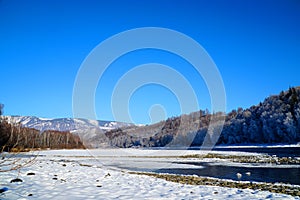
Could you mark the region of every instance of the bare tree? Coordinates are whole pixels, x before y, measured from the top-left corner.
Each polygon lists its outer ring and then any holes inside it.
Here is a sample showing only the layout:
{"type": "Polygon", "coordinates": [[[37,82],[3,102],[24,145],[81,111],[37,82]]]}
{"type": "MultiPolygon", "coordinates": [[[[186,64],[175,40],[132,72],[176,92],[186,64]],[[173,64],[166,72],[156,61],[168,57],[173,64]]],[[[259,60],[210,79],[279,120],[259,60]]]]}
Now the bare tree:
{"type": "Polygon", "coordinates": [[[27,155],[21,154],[21,150],[17,146],[20,145],[21,140],[20,134],[21,136],[21,131],[20,124],[18,128],[15,125],[7,123],[7,119],[1,116],[0,117],[0,139],[1,137],[0,144],[0,172],[10,171],[13,170],[17,170],[28,165],[33,163],[37,156],[32,153],[32,155],[27,155]]]}

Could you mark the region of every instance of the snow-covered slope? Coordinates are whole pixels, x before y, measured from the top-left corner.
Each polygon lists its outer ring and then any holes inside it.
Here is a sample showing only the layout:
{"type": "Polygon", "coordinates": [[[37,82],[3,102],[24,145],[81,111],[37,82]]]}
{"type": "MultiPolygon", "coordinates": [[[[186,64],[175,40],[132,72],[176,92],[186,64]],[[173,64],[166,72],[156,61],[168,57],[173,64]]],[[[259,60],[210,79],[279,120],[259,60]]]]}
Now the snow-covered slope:
{"type": "Polygon", "coordinates": [[[42,131],[48,130],[69,131],[74,132],[78,131],[97,130],[103,130],[101,131],[109,130],[126,126],[130,126],[134,124],[119,122],[107,121],[93,120],[73,118],[67,118],[49,119],[27,116],[6,116],[7,119],[9,123],[19,123],[23,126],[25,127],[32,128],[42,131]]]}

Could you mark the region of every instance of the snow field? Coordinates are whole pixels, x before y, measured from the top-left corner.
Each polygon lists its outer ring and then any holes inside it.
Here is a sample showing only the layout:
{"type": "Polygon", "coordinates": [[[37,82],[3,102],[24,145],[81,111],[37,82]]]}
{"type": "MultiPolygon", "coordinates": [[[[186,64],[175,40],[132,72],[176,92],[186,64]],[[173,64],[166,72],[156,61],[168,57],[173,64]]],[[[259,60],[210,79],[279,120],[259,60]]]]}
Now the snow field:
{"type": "MultiPolygon", "coordinates": [[[[80,150],[61,150],[57,151],[45,151],[38,153],[43,156],[38,156],[34,164],[18,171],[5,172],[0,174],[0,187],[8,187],[9,190],[0,195],[0,199],[6,200],[7,199],[56,199],[60,200],[69,199],[148,199],[245,199],[300,199],[288,195],[272,193],[265,191],[260,191],[212,186],[204,186],[186,185],[167,181],[143,175],[130,174],[119,169],[114,169],[104,165],[92,158],[89,160],[84,157],[90,154],[80,150]],[[18,177],[24,182],[16,183],[10,183],[11,180],[18,177]],[[77,158],[73,160],[69,157],[77,155],[77,158]],[[34,175],[28,175],[28,173],[34,173],[34,175]]],[[[113,153],[115,151],[106,150],[106,156],[113,153]]]]}

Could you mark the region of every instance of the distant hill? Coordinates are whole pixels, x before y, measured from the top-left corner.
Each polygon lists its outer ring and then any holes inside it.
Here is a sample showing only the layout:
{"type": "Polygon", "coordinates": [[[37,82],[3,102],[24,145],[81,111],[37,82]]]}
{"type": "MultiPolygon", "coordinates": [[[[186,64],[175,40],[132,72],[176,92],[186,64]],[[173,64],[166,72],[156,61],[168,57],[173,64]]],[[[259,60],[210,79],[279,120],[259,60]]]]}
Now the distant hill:
{"type": "Polygon", "coordinates": [[[300,142],[300,87],[292,87],[286,91],[282,91],[280,94],[271,96],[267,98],[262,102],[255,106],[245,109],[239,108],[227,114],[221,113],[210,114],[208,111],[200,111],[189,114],[171,118],[152,125],[139,127],[132,126],[115,129],[110,130],[101,135],[96,135],[89,140],[96,148],[100,144],[108,144],[109,146],[126,147],[131,147],[135,146],[148,147],[179,146],[198,146],[202,145],[207,132],[208,126],[212,116],[217,117],[225,118],[225,123],[221,134],[216,144],[265,144],[280,143],[291,144],[300,142]]]}
{"type": "Polygon", "coordinates": [[[5,117],[9,123],[16,123],[16,124],[20,123],[23,127],[32,128],[42,131],[48,130],[65,131],[77,131],[84,130],[97,129],[102,130],[104,131],[122,127],[131,125],[133,124],[128,123],[109,121],[93,120],[74,118],[66,118],[48,119],[31,116],[5,116],[5,117]]]}
{"type": "Polygon", "coordinates": [[[84,142],[90,138],[94,137],[96,135],[102,135],[107,131],[119,128],[128,126],[132,126],[133,124],[121,122],[94,120],[74,118],[65,118],[49,119],[41,118],[33,116],[4,116],[7,122],[13,124],[19,124],[23,127],[36,129],[42,132],[49,130],[64,132],[70,132],[74,134],[79,135],[82,141],[84,142]]]}

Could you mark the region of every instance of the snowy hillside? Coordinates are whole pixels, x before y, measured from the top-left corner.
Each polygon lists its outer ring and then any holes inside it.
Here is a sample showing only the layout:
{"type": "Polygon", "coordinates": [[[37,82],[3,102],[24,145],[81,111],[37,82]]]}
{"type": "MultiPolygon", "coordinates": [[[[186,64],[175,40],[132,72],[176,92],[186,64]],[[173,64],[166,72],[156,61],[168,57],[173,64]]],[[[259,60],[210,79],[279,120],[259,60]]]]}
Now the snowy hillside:
{"type": "Polygon", "coordinates": [[[6,116],[7,119],[9,123],[13,123],[15,124],[19,123],[23,126],[25,127],[32,128],[42,131],[48,130],[69,131],[74,132],[78,131],[91,130],[100,130],[104,131],[122,127],[127,126],[131,126],[132,124],[120,122],[93,120],[84,119],[70,118],[47,119],[43,118],[27,116],[6,116]]]}

